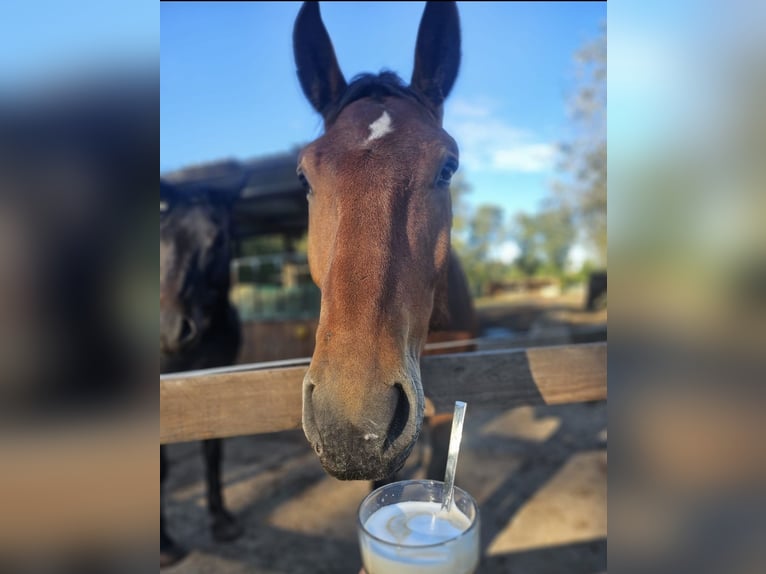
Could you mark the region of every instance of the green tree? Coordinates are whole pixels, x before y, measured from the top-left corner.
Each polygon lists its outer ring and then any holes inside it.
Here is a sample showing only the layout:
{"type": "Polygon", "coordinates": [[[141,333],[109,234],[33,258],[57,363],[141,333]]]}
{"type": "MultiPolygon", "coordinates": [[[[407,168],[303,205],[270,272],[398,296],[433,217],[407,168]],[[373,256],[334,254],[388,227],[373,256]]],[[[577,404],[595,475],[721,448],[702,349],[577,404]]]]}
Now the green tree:
{"type": "Polygon", "coordinates": [[[468,230],[468,225],[471,215],[470,207],[464,196],[472,192],[472,188],[465,178],[462,172],[458,172],[453,178],[450,188],[451,201],[452,205],[452,241],[453,247],[459,254],[463,253],[466,240],[466,234],[468,230]]]}
{"type": "Polygon", "coordinates": [[[500,206],[489,204],[481,204],[468,222],[467,252],[478,261],[487,261],[492,247],[503,242],[506,237],[506,230],[504,226],[504,212],[500,206]]]}
{"type": "Polygon", "coordinates": [[[607,257],[607,164],[606,119],[607,39],[606,26],[602,25],[600,35],[575,53],[575,72],[576,90],[569,103],[569,113],[572,120],[573,137],[560,145],[560,166],[563,178],[555,183],[554,191],[570,207],[572,216],[594,248],[601,264],[606,265],[607,257]]]}
{"type": "Polygon", "coordinates": [[[524,213],[519,213],[516,217],[511,228],[511,234],[519,249],[519,254],[514,261],[514,265],[519,269],[524,276],[529,277],[534,276],[542,264],[539,254],[538,238],[536,216],[524,213]]]}
{"type": "Polygon", "coordinates": [[[472,214],[467,224],[468,230],[464,254],[462,258],[468,279],[473,291],[477,295],[484,294],[490,281],[503,279],[504,266],[500,263],[491,259],[492,248],[504,241],[506,234],[503,209],[496,205],[482,204],[472,214]]]}
{"type": "Polygon", "coordinates": [[[472,210],[465,197],[471,191],[471,187],[462,174],[458,174],[454,179],[450,189],[451,193],[453,214],[452,235],[452,245],[462,264],[472,290],[476,294],[482,294],[489,281],[502,279],[508,268],[500,262],[492,260],[492,249],[507,238],[507,230],[504,223],[504,211],[499,205],[483,204],[472,210]]]}
{"type": "Polygon", "coordinates": [[[565,205],[553,205],[541,211],[535,218],[538,230],[540,249],[549,268],[556,276],[561,277],[565,272],[570,250],[576,238],[576,230],[572,211],[565,205]]]}

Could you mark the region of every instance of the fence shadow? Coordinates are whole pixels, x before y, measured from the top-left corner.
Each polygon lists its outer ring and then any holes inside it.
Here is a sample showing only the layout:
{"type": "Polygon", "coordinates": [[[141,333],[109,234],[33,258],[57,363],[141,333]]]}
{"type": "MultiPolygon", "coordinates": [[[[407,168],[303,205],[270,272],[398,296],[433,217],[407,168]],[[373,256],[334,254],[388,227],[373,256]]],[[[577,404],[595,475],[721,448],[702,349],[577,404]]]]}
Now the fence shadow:
{"type": "MultiPolygon", "coordinates": [[[[522,565],[538,560],[537,556],[547,551],[548,547],[528,552],[515,552],[507,556],[509,569],[501,568],[506,562],[496,556],[487,556],[487,551],[494,540],[533,497],[561,471],[570,458],[580,452],[604,449],[604,442],[599,436],[604,427],[605,422],[602,417],[566,417],[564,412],[572,405],[559,405],[546,407],[535,407],[536,415],[548,417],[560,415],[562,423],[546,441],[525,446],[524,450],[528,452],[533,449],[538,452],[534,456],[526,455],[520,467],[510,474],[480,505],[482,519],[481,532],[482,572],[559,572],[597,572],[589,566],[594,560],[589,558],[595,548],[591,543],[549,547],[552,559],[560,554],[565,561],[559,563],[558,569],[546,570],[517,570],[511,563],[518,562],[522,565]]],[[[603,553],[596,552],[602,561],[601,569],[606,570],[605,539],[603,553]]],[[[515,451],[521,447],[518,440],[510,439],[509,446],[515,451]]]]}
{"type": "Polygon", "coordinates": [[[607,546],[606,537],[597,540],[556,546],[550,546],[524,551],[484,557],[478,573],[512,572],[514,574],[595,574],[606,572],[607,566],[606,556],[607,546]]]}

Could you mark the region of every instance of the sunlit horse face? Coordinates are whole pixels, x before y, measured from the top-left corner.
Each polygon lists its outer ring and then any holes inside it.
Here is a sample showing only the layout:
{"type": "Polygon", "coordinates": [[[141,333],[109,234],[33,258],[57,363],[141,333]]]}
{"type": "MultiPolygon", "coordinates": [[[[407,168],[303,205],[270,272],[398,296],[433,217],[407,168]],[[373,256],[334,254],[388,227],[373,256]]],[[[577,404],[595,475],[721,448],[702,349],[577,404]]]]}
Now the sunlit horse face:
{"type": "Polygon", "coordinates": [[[449,184],[458,162],[458,148],[441,126],[442,104],[456,77],[460,58],[458,14],[453,2],[428,3],[419,30],[413,76],[409,87],[392,74],[364,76],[346,85],[316,3],[304,3],[295,25],[294,46],[299,78],[306,97],[324,118],[325,133],[302,151],[297,169],[309,192],[309,260],[312,276],[323,294],[314,355],[303,385],[303,428],[327,472],[341,479],[380,479],[391,475],[402,466],[418,437],[425,407],[418,363],[434,308],[445,294],[450,243],[451,211],[449,184]]]}
{"type": "Polygon", "coordinates": [[[220,354],[218,350],[223,344],[223,339],[232,339],[229,334],[213,337],[212,329],[226,322],[230,313],[228,300],[230,249],[230,215],[226,206],[212,202],[204,192],[197,195],[181,194],[172,187],[162,184],[160,194],[160,346],[161,372],[207,367],[212,354],[220,354]]]}

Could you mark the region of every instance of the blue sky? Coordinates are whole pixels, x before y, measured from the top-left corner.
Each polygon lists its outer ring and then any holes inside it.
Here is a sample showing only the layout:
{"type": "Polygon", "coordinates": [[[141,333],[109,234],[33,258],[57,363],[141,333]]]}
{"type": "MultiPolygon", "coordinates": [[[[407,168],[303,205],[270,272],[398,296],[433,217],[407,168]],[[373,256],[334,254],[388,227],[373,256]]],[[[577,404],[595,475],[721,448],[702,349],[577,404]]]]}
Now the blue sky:
{"type": "Polygon", "coordinates": [[[39,86],[45,89],[57,81],[67,82],[78,74],[91,75],[94,68],[107,72],[119,72],[127,67],[152,68],[159,57],[160,38],[159,7],[154,0],[75,0],[64,2],[53,0],[39,0],[34,2],[4,2],[0,19],[0,36],[3,48],[0,52],[0,90],[39,86]]]}
{"type": "MultiPolygon", "coordinates": [[[[606,18],[606,3],[524,3],[458,2],[462,27],[462,65],[458,80],[445,108],[445,126],[461,147],[461,170],[474,189],[467,199],[475,205],[486,201],[502,205],[508,213],[536,210],[553,176],[554,145],[567,135],[566,99],[573,89],[573,53],[596,35],[606,18]]],[[[301,3],[165,3],[161,7],[161,171],[226,157],[245,158],[279,152],[314,139],[321,131],[321,121],[303,97],[295,73],[291,41],[292,25],[301,3]]],[[[333,42],[340,65],[347,79],[361,72],[392,69],[408,80],[412,70],[416,34],[424,3],[400,2],[321,3],[322,15],[333,42]]]]}

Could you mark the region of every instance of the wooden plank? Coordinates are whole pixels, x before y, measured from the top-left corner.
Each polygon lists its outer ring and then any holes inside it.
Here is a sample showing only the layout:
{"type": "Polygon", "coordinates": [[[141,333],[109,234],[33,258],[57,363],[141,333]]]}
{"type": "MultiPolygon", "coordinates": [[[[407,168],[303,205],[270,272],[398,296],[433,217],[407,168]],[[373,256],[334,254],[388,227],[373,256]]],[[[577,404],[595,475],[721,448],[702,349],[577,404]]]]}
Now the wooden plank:
{"type": "Polygon", "coordinates": [[[605,399],[607,395],[606,372],[607,343],[534,348],[519,350],[495,350],[425,358],[421,366],[421,373],[426,394],[433,403],[436,413],[451,412],[457,399],[476,407],[495,406],[506,408],[523,405],[560,404],[605,399]]]}
{"type": "MultiPolygon", "coordinates": [[[[421,370],[425,392],[437,413],[451,412],[455,400],[467,401],[473,408],[490,407],[509,408],[522,405],[557,404],[605,399],[607,395],[606,372],[607,343],[589,344],[516,350],[498,350],[423,357],[421,370]]],[[[160,380],[160,442],[164,443],[272,432],[301,428],[301,386],[307,367],[297,366],[287,368],[223,373],[185,378],[181,376],[160,380]]]]}
{"type": "Polygon", "coordinates": [[[285,368],[160,380],[160,443],[166,443],[202,439],[264,433],[299,428],[301,424],[302,395],[301,386],[307,367],[300,366],[285,368]]]}

